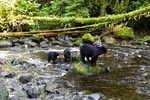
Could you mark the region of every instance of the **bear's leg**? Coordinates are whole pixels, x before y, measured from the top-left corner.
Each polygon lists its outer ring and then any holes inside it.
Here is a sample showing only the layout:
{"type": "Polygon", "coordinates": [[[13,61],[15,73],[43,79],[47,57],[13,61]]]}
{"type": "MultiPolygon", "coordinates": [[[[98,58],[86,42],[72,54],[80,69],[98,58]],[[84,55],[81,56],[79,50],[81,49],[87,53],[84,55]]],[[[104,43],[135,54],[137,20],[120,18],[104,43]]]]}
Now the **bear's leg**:
{"type": "Polygon", "coordinates": [[[48,56],[48,64],[50,62],[51,58],[52,57],[48,56]]]}
{"type": "Polygon", "coordinates": [[[81,59],[84,64],[86,63],[85,60],[85,56],[81,55],[81,59]]]}
{"type": "Polygon", "coordinates": [[[92,61],[91,60],[90,58],[92,57],[87,57],[88,62],[92,61]]]}
{"type": "Polygon", "coordinates": [[[55,64],[55,59],[53,59],[53,63],[55,64]]]}
{"type": "Polygon", "coordinates": [[[91,60],[91,65],[95,66],[97,61],[97,57],[98,59],[97,55],[96,57],[92,57],[91,60]]]}

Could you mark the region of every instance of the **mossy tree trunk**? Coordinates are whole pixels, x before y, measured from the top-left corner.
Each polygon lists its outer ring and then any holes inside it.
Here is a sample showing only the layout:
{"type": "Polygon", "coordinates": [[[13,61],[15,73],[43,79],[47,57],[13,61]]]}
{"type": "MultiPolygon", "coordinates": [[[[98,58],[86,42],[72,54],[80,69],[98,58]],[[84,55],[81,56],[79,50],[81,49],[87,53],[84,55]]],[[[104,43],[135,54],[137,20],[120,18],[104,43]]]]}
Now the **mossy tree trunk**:
{"type": "Polygon", "coordinates": [[[29,20],[39,21],[54,22],[59,22],[70,23],[68,22],[73,23],[88,24],[93,24],[97,23],[110,22],[120,21],[120,22],[125,20],[129,20],[135,17],[136,16],[140,16],[141,14],[145,14],[146,16],[146,12],[147,14],[150,10],[150,6],[146,7],[142,9],[136,10],[128,13],[115,15],[111,15],[102,17],[92,18],[71,18],[73,17],[69,18],[59,18],[43,17],[24,17],[29,20]]]}
{"type": "Polygon", "coordinates": [[[69,33],[70,30],[70,33],[79,33],[74,30],[77,30],[84,29],[92,27],[97,27],[99,28],[101,26],[106,26],[107,24],[111,24],[111,23],[113,24],[117,22],[117,23],[127,21],[134,18],[135,17],[143,15],[147,16],[148,14],[149,16],[150,6],[149,6],[147,7],[146,7],[142,9],[137,10],[127,13],[123,14],[113,15],[103,17],[91,18],[71,18],[73,17],[69,18],[59,18],[43,17],[28,17],[24,16],[25,19],[36,21],[42,21],[51,22],[55,23],[53,22],[74,23],[80,23],[82,25],[86,25],[84,26],[75,27],[71,28],[55,30],[51,30],[48,32],[40,32],[42,31],[37,32],[37,33],[36,32],[32,32],[24,33],[26,32],[21,33],[17,34],[19,33],[4,34],[6,33],[0,33],[0,36],[22,36],[31,35],[36,33],[36,34],[41,35],[59,34],[64,34],[69,33]]]}

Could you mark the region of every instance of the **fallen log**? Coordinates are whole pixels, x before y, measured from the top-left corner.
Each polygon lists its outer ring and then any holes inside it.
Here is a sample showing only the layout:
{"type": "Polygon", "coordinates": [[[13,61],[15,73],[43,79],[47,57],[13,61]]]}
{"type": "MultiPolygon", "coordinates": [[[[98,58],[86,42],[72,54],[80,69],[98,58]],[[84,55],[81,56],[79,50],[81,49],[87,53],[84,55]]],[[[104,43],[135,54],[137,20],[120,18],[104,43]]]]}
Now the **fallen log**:
{"type": "Polygon", "coordinates": [[[150,10],[150,6],[147,6],[147,7],[137,10],[127,13],[115,15],[110,15],[102,17],[90,18],[76,18],[72,17],[64,18],[59,18],[43,17],[32,17],[24,16],[25,19],[36,21],[52,22],[58,22],[69,23],[73,23],[88,24],[93,24],[107,22],[122,21],[129,19],[127,20],[129,20],[137,16],[144,15],[149,15],[149,13],[148,13],[150,10]],[[146,13],[148,14],[145,14],[146,13]]]}

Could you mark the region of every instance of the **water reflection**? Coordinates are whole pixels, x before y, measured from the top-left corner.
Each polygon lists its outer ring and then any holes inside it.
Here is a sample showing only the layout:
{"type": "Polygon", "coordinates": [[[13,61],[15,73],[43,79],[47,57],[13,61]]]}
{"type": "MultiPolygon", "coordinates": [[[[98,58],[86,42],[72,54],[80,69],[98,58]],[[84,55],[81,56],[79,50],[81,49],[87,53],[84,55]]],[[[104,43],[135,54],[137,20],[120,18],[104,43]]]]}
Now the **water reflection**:
{"type": "Polygon", "coordinates": [[[136,49],[136,47],[132,46],[120,46],[118,45],[113,48],[114,47],[110,46],[111,49],[108,51],[114,56],[110,57],[101,57],[99,61],[97,62],[102,65],[100,66],[103,68],[110,67],[112,71],[108,73],[104,72],[106,71],[101,71],[101,73],[99,75],[95,76],[88,76],[77,74],[73,72],[71,72],[65,75],[63,78],[70,81],[70,83],[74,84],[79,91],[85,91],[88,93],[102,93],[108,98],[113,98],[125,100],[148,100],[150,91],[150,61],[149,63],[150,57],[149,58],[150,53],[149,50],[146,50],[136,49]]]}

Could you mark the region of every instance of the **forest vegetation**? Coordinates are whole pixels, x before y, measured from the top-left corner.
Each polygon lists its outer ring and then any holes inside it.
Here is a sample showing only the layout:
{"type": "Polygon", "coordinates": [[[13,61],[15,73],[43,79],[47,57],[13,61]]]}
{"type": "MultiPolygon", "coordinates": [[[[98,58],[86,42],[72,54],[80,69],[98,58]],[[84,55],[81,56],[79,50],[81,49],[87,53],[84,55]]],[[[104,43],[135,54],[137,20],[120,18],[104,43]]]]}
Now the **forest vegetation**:
{"type": "Polygon", "coordinates": [[[150,20],[149,14],[150,8],[150,1],[148,0],[0,0],[0,32],[17,32],[28,31],[26,34],[30,31],[32,34],[31,30],[32,31],[39,33],[39,30],[47,30],[45,31],[43,32],[49,32],[53,33],[56,31],[60,31],[63,33],[75,33],[71,31],[77,30],[79,30],[74,32],[83,32],[83,31],[96,33],[101,31],[105,32],[114,28],[116,25],[123,24],[123,26],[127,25],[138,29],[148,29],[149,24],[147,20],[150,20]],[[48,30],[52,30],[50,31],[46,31],[48,30]],[[68,32],[65,31],[70,31],[68,32]]]}

